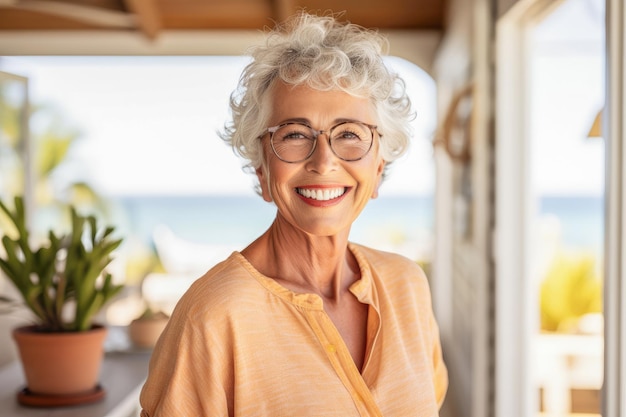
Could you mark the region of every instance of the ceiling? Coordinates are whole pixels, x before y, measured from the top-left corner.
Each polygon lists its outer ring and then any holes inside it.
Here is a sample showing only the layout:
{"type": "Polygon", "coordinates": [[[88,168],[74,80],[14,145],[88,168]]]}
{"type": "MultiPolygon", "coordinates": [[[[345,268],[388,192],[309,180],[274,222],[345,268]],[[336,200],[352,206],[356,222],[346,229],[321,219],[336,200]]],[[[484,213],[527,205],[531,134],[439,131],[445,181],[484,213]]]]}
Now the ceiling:
{"type": "Polygon", "coordinates": [[[345,11],[344,18],[362,26],[384,30],[444,30],[444,0],[154,0],[0,0],[0,31],[40,31],[57,30],[84,31],[105,30],[135,32],[152,39],[157,38],[162,31],[175,31],[229,29],[260,29],[273,26],[273,22],[279,22],[298,10],[305,9],[312,12],[345,11]]]}

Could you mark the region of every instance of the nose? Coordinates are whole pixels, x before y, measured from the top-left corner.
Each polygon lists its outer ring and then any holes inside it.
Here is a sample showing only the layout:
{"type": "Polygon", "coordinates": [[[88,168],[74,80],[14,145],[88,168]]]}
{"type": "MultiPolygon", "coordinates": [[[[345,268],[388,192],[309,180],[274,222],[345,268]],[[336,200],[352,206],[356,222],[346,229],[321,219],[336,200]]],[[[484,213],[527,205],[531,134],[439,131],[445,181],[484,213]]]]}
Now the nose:
{"type": "Polygon", "coordinates": [[[307,161],[307,169],[322,174],[329,172],[335,169],[339,159],[334,153],[331,148],[328,133],[323,131],[318,132],[316,146],[312,154],[307,161]]]}

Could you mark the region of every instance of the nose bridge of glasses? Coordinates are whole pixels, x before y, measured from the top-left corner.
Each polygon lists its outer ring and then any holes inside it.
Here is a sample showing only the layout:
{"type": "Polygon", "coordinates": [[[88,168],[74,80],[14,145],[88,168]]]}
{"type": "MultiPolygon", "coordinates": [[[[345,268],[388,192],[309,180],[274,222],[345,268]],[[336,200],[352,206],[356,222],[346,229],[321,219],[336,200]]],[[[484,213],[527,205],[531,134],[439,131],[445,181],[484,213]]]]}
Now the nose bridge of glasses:
{"type": "Polygon", "coordinates": [[[317,130],[313,128],[310,128],[313,133],[313,138],[316,139],[323,134],[325,134],[327,137],[329,141],[330,139],[330,133],[332,129],[321,130],[317,130]]]}
{"type": "Polygon", "coordinates": [[[335,154],[332,144],[330,132],[333,129],[321,130],[310,129],[314,132],[314,140],[312,145],[311,154],[320,152],[320,148],[325,149],[323,148],[328,148],[332,154],[335,154]],[[323,134],[325,134],[327,138],[324,144],[320,145],[319,143],[319,137],[323,134]]]}

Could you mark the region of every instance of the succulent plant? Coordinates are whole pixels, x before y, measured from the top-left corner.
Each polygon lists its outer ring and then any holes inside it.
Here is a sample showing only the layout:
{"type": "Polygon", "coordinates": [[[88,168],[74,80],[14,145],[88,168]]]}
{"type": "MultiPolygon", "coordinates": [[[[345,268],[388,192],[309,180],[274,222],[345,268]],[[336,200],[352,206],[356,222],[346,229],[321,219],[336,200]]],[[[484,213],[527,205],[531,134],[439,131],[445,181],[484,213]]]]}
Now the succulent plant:
{"type": "Polygon", "coordinates": [[[37,317],[39,330],[53,332],[66,331],[86,331],[92,327],[94,316],[124,287],[114,283],[111,274],[105,270],[112,260],[112,253],[121,243],[123,239],[112,238],[113,226],[99,231],[95,216],[84,216],[79,214],[73,206],[69,207],[71,215],[71,230],[68,234],[57,236],[52,230],[48,231],[46,242],[36,247],[31,247],[29,232],[27,227],[23,198],[19,196],[15,199],[14,211],[12,211],[0,200],[0,208],[9,218],[16,230],[16,237],[12,238],[7,233],[1,238],[5,253],[0,255],[0,268],[19,291],[26,305],[37,317]]]}

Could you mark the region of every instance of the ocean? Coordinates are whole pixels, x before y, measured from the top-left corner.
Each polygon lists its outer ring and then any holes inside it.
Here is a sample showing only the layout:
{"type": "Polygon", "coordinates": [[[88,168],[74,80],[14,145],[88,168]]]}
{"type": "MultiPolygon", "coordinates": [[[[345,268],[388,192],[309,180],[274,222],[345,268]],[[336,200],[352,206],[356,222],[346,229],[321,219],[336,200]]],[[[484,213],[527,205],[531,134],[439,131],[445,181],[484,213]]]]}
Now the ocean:
{"type": "MultiPolygon", "coordinates": [[[[113,198],[113,205],[116,209],[115,221],[122,235],[129,236],[151,246],[156,228],[166,226],[177,237],[197,244],[220,245],[243,248],[264,232],[271,224],[275,216],[276,206],[254,196],[128,196],[113,198]]],[[[371,200],[352,227],[350,237],[352,241],[387,250],[392,250],[414,256],[417,252],[430,248],[433,228],[433,217],[432,200],[427,197],[388,197],[371,200]]]]}
{"type": "Polygon", "coordinates": [[[550,216],[558,220],[560,225],[561,245],[566,249],[592,252],[599,255],[603,253],[604,243],[604,197],[572,196],[548,196],[540,199],[538,211],[542,217],[550,216]]]}
{"type": "MultiPolygon", "coordinates": [[[[243,248],[266,230],[275,216],[275,207],[256,196],[232,196],[218,195],[196,196],[125,196],[112,198],[116,210],[115,220],[122,235],[130,237],[152,246],[155,227],[165,225],[178,237],[190,242],[209,245],[221,245],[243,248]]],[[[434,224],[433,199],[428,196],[384,196],[370,202],[353,226],[350,237],[352,241],[385,250],[392,250],[416,258],[428,256],[432,247],[434,224]]],[[[560,237],[562,246],[568,249],[591,250],[601,254],[603,245],[603,201],[601,197],[548,197],[541,198],[538,205],[539,216],[557,219],[560,226],[560,237]]]]}

